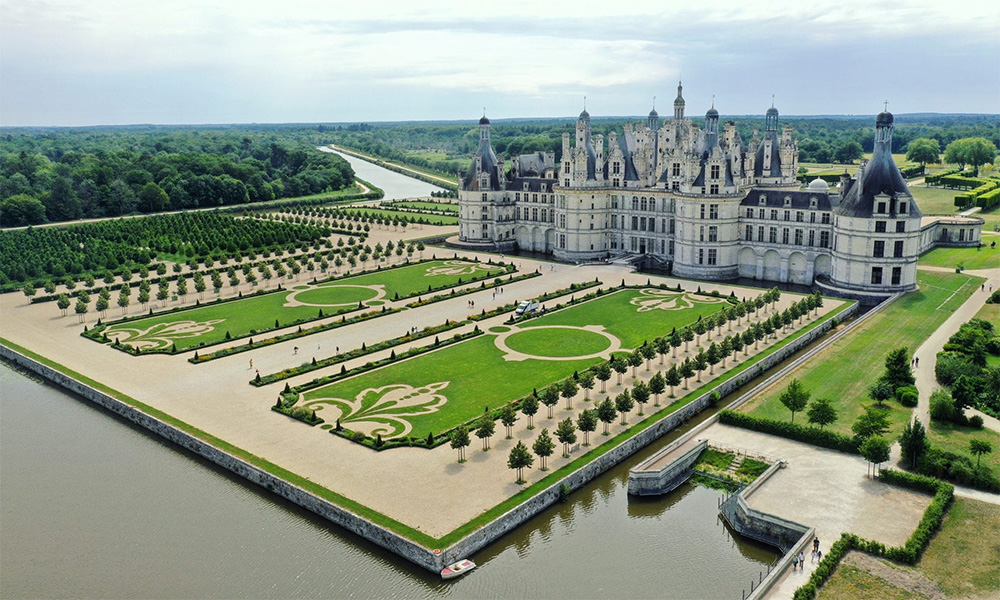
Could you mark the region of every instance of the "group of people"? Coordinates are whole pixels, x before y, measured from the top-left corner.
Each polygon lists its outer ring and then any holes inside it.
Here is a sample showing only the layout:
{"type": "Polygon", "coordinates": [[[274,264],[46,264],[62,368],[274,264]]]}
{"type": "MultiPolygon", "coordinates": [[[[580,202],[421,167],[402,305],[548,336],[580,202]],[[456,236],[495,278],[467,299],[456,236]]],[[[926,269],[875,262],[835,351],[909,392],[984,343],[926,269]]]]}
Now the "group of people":
{"type": "MultiPolygon", "coordinates": [[[[814,537],[813,542],[813,548],[811,554],[811,563],[816,563],[822,560],[823,553],[820,549],[820,542],[818,537],[814,537]]],[[[801,551],[792,556],[792,561],[793,571],[798,570],[804,570],[805,559],[803,551],[801,551]]]]}

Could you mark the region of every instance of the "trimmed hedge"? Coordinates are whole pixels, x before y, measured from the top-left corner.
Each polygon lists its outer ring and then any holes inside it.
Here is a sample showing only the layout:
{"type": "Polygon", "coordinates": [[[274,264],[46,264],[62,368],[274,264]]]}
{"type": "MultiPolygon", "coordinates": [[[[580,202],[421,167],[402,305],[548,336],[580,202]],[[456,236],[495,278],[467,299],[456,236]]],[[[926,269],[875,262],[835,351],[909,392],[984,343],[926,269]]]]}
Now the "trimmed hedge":
{"type": "Polygon", "coordinates": [[[727,409],[719,412],[719,422],[725,424],[795,440],[852,454],[859,454],[858,445],[854,438],[828,430],[821,429],[817,427],[757,417],[727,409]]]}
{"type": "Polygon", "coordinates": [[[949,176],[956,175],[961,172],[962,169],[954,168],[942,172],[925,176],[925,182],[929,185],[940,185],[940,180],[944,178],[949,176]]]}

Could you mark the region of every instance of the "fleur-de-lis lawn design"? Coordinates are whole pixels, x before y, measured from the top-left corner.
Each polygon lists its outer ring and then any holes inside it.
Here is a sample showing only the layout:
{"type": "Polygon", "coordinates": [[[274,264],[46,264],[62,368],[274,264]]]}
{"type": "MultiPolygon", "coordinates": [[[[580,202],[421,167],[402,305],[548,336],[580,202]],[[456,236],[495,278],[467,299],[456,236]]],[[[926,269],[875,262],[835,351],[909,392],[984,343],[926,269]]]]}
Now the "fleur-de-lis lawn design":
{"type": "Polygon", "coordinates": [[[697,304],[726,302],[725,297],[699,296],[696,301],[688,292],[672,292],[667,290],[651,289],[642,289],[639,294],[630,300],[630,304],[637,306],[637,312],[645,312],[653,310],[682,310],[692,308],[697,304]]]}
{"type": "Polygon", "coordinates": [[[477,263],[470,263],[458,260],[445,261],[441,266],[428,267],[425,276],[456,275],[470,275],[480,271],[490,271],[490,266],[477,263]]]}
{"type": "MultiPolygon", "coordinates": [[[[382,435],[384,439],[405,436],[412,430],[412,425],[405,417],[419,416],[436,412],[447,402],[447,398],[439,392],[450,384],[446,381],[415,387],[405,384],[394,384],[377,388],[369,388],[360,392],[354,400],[335,398],[323,398],[312,400],[304,405],[307,409],[319,411],[328,406],[340,411],[341,424],[365,433],[370,436],[382,435]]],[[[323,415],[327,421],[333,420],[323,415]]]]}
{"type": "Polygon", "coordinates": [[[142,350],[166,349],[171,347],[177,340],[202,336],[214,330],[216,325],[225,321],[224,319],[201,322],[186,320],[155,324],[147,329],[143,329],[127,327],[114,327],[107,329],[104,333],[111,339],[117,338],[121,343],[125,343],[142,350]]]}

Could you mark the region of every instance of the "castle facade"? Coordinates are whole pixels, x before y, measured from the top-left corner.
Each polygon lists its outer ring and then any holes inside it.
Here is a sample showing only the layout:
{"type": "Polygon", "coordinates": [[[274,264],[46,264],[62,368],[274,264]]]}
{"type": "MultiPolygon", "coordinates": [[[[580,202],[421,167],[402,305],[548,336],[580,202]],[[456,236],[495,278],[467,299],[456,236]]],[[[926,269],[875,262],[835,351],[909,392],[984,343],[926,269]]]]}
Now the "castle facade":
{"type": "Polygon", "coordinates": [[[494,153],[490,139],[490,121],[485,116],[479,121],[480,144],[460,184],[460,246],[510,252],[515,248],[550,254],[559,261],[584,262],[628,255],[659,266],[681,277],[708,280],[731,280],[739,277],[823,287],[836,294],[880,296],[915,289],[917,256],[934,244],[973,245],[979,243],[980,219],[924,219],[891,155],[893,115],[885,111],[876,117],[874,153],[853,178],[845,173],[835,188],[818,178],[802,189],[797,179],[798,149],[791,126],[779,127],[779,113],[773,106],[765,112],[765,128],[745,143],[733,122],[721,123],[714,105],[700,124],[686,117],[682,86],[678,85],[672,119],[661,120],[654,108],[644,123],[630,124],[605,136],[592,134],[589,114],[585,109],[578,118],[573,136],[564,133],[560,161],[550,152],[512,157],[509,164],[494,153]]]}

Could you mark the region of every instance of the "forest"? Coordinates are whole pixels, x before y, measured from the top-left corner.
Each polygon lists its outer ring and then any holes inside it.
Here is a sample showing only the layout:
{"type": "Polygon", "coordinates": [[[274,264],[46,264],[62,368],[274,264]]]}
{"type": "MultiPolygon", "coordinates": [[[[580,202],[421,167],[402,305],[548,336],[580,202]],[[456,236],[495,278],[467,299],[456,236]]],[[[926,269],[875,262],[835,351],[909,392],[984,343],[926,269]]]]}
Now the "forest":
{"type": "Polygon", "coordinates": [[[326,137],[317,127],[141,127],[109,128],[5,128],[0,135],[0,225],[7,227],[68,220],[253,203],[340,190],[353,185],[355,175],[349,164],[338,156],[314,150],[326,137]]]}

